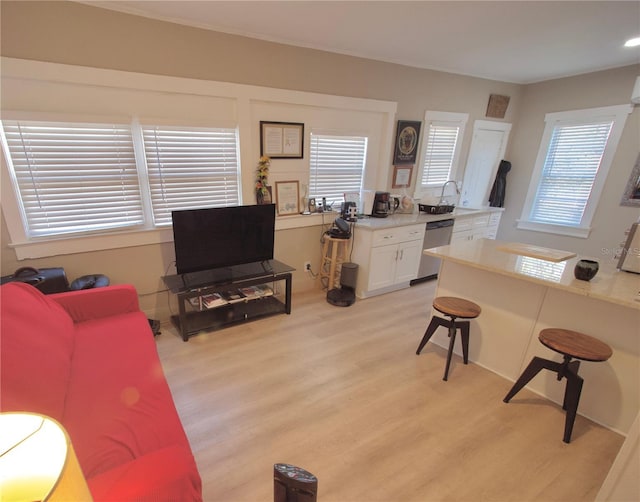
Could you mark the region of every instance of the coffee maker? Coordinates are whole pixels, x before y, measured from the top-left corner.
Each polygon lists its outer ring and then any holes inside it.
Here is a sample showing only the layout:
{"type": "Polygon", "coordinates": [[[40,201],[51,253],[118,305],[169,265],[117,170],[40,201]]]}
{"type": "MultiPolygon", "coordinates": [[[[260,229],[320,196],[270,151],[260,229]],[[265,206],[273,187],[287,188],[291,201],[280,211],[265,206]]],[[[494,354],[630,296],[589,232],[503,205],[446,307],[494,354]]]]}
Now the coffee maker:
{"type": "Polygon", "coordinates": [[[391,204],[391,197],[389,192],[376,191],[374,197],[373,206],[371,216],[383,218],[388,216],[390,212],[391,204]]]}

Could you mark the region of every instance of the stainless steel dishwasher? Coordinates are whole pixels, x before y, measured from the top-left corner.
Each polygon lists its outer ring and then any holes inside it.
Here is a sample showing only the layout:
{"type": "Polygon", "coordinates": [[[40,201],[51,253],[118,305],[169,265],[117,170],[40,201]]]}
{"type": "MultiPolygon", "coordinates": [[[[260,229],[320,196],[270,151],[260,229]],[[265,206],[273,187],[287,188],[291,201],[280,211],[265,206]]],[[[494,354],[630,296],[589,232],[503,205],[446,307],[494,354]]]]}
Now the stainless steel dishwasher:
{"type": "MultiPolygon", "coordinates": [[[[427,223],[422,249],[426,249],[450,244],[450,242],[454,223],[454,219],[446,219],[427,223]]],[[[436,278],[439,271],[441,259],[421,254],[421,258],[417,278],[410,282],[411,285],[424,281],[436,278]]]]}

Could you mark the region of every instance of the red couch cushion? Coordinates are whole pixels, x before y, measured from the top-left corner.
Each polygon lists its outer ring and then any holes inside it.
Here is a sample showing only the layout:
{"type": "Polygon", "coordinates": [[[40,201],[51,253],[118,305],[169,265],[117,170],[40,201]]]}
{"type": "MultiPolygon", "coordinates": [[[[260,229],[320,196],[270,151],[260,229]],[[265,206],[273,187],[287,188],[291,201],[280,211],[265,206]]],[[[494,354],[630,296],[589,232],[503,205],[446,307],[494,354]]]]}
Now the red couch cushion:
{"type": "Polygon", "coordinates": [[[74,329],[72,320],[63,308],[34,287],[23,283],[13,282],[0,287],[1,316],[0,321],[0,411],[28,411],[44,414],[62,422],[66,396],[71,370],[71,361],[74,349],[74,329]]]}
{"type": "Polygon", "coordinates": [[[201,482],[189,446],[174,446],[163,448],[89,479],[87,483],[95,501],[125,501],[148,502],[169,501],[185,501],[194,502],[201,501],[201,482]]]}
{"type": "Polygon", "coordinates": [[[188,444],[158,357],[154,339],[148,321],[142,311],[110,316],[107,321],[101,319],[83,322],[76,325],[76,348],[72,364],[72,372],[63,422],[72,439],[79,461],[87,478],[132,461],[163,446],[188,444]]]}

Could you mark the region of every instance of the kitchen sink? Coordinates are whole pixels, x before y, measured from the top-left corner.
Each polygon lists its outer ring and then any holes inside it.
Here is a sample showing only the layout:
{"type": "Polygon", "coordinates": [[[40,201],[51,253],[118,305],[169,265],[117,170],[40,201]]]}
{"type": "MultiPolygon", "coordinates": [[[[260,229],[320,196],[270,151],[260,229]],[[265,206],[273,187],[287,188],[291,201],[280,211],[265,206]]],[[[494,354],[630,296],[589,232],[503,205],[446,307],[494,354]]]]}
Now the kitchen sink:
{"type": "Polygon", "coordinates": [[[430,214],[439,214],[452,213],[455,208],[455,205],[448,205],[444,204],[442,205],[433,205],[419,204],[419,211],[424,212],[430,214]]]}

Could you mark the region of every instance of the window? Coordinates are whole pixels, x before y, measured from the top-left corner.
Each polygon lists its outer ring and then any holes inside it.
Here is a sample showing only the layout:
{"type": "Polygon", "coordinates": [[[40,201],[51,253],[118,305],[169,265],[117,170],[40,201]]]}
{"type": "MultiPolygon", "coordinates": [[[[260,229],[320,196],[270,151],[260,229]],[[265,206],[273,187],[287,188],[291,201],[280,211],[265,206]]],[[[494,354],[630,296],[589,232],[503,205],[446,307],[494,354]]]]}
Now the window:
{"type": "Polygon", "coordinates": [[[327,201],[332,202],[343,201],[345,192],[361,192],[367,149],[367,138],[358,136],[324,135],[312,133],[310,145],[310,174],[309,197],[326,197],[327,201]]]}
{"type": "Polygon", "coordinates": [[[171,210],[239,205],[239,193],[238,156],[235,129],[196,129],[142,126],[151,201],[155,225],[171,224],[171,210]]]}
{"type": "Polygon", "coordinates": [[[583,237],[588,237],[590,224],[627,116],[632,109],[627,105],[549,114],[545,118],[546,125],[521,219],[518,224],[519,228],[583,237]]]}
{"type": "Polygon", "coordinates": [[[235,129],[214,129],[141,126],[137,124],[97,124],[6,120],[1,123],[4,129],[3,144],[21,211],[27,239],[54,237],[70,234],[94,234],[110,230],[148,229],[171,224],[171,210],[234,205],[239,202],[239,186],[237,133],[235,129]]]}
{"type": "Polygon", "coordinates": [[[422,164],[420,178],[420,189],[440,187],[447,181],[453,178],[456,172],[465,125],[468,118],[467,114],[427,111],[425,115],[426,131],[423,145],[422,164]]]}
{"type": "Polygon", "coordinates": [[[143,223],[142,208],[130,125],[108,124],[87,124],[3,121],[6,146],[26,230],[27,237],[31,238],[89,231],[96,231],[136,226],[143,223]]]}

